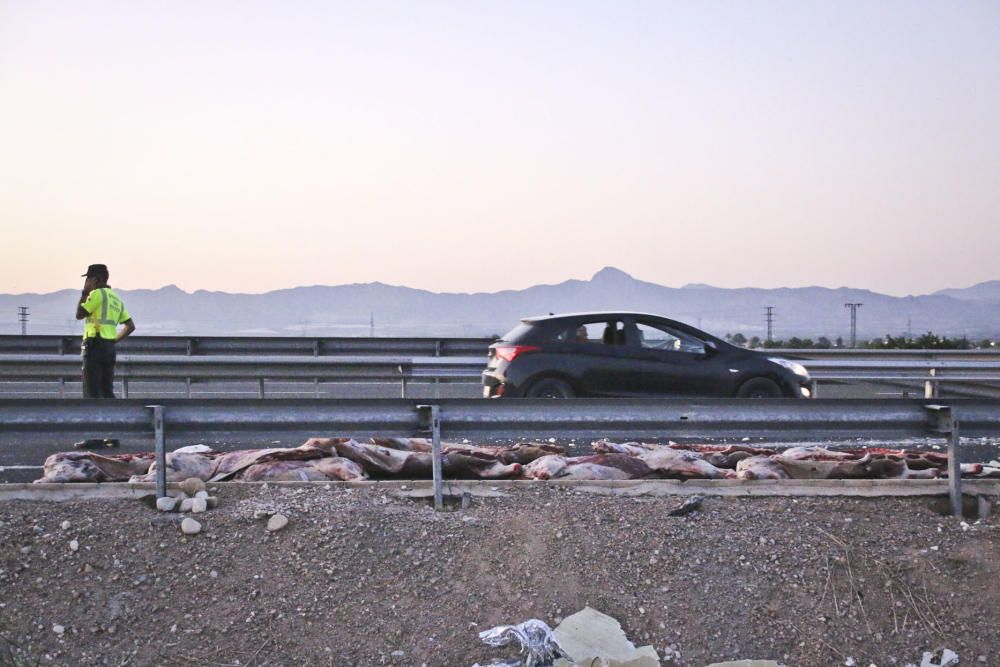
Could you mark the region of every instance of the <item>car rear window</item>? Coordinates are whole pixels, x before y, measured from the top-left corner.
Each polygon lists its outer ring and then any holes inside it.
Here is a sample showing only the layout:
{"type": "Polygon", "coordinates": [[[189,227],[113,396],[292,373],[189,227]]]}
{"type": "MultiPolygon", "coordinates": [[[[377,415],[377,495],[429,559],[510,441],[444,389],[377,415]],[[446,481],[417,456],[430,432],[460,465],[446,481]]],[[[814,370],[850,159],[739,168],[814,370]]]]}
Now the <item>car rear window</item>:
{"type": "Polygon", "coordinates": [[[521,323],[505,334],[500,339],[501,341],[514,343],[518,342],[532,332],[534,328],[532,325],[521,323]]]}

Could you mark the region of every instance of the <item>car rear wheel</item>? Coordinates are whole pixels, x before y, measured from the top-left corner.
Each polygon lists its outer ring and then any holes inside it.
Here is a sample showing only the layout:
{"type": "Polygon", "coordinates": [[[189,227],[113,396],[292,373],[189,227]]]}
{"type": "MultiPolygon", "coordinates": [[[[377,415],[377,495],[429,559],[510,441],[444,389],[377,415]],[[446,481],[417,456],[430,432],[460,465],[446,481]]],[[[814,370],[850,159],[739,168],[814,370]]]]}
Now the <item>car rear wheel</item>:
{"type": "Polygon", "coordinates": [[[754,378],[744,383],[737,392],[737,397],[744,398],[779,398],[783,396],[783,392],[778,384],[767,378],[754,378]]]}
{"type": "Polygon", "coordinates": [[[564,398],[573,398],[575,393],[571,385],[565,381],[555,378],[544,378],[531,384],[525,393],[525,397],[536,398],[549,398],[553,399],[564,398]]]}

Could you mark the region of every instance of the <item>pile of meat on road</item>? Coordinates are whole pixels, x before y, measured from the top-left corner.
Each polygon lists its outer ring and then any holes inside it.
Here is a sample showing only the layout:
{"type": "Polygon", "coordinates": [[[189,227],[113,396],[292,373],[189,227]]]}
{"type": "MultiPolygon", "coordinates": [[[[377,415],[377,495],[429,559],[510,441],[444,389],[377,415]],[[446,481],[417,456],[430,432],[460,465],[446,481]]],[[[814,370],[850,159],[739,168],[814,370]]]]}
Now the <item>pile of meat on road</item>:
{"type": "MultiPolygon", "coordinates": [[[[752,480],[803,479],[932,479],[948,476],[947,456],[939,452],[906,449],[866,448],[835,450],[817,446],[800,446],[780,450],[740,445],[698,445],[623,443],[599,440],[592,443],[592,455],[568,456],[565,448],[556,444],[528,442],[511,445],[484,446],[442,443],[442,476],[453,479],[610,480],[659,479],[727,479],[752,480]]],[[[166,454],[166,479],[175,483],[192,477],[207,481],[361,481],[371,479],[426,479],[432,476],[433,455],[429,440],[418,438],[373,438],[366,443],[350,438],[311,438],[298,447],[218,451],[203,445],[183,447],[166,454]]],[[[105,455],[84,451],[73,451],[49,455],[44,464],[44,475],[35,483],[88,482],[154,482],[158,471],[153,453],[105,455]]],[[[961,476],[1000,478],[1000,464],[962,463],[961,476]]]]}

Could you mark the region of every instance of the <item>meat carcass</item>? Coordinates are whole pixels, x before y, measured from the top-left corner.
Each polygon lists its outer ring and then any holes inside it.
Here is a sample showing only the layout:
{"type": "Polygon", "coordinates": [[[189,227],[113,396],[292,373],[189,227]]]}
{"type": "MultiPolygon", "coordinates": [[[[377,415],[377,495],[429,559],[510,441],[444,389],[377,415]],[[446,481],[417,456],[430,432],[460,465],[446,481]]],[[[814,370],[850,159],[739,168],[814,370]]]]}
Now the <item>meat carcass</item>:
{"type": "Polygon", "coordinates": [[[712,479],[735,478],[735,471],[719,468],[706,461],[703,455],[696,451],[680,449],[667,445],[640,445],[636,443],[624,443],[620,444],[607,441],[597,441],[591,446],[598,452],[629,454],[642,460],[648,467],[654,476],[675,479],[712,479]]]}
{"type": "Polygon", "coordinates": [[[746,480],[781,479],[788,479],[789,475],[785,470],[782,465],[771,456],[752,456],[741,460],[736,465],[736,478],[746,480]]]}
{"type": "MultiPolygon", "coordinates": [[[[379,477],[398,476],[409,478],[429,478],[432,473],[432,455],[428,452],[396,449],[375,444],[360,443],[352,440],[335,443],[335,451],[341,456],[354,462],[370,475],[379,477]]],[[[494,479],[516,477],[521,471],[521,464],[505,464],[496,460],[473,456],[460,452],[450,452],[442,454],[442,475],[454,478],[483,478],[494,479]]]]}
{"type": "Polygon", "coordinates": [[[95,482],[127,482],[132,476],[144,474],[149,470],[154,458],[153,453],[131,454],[104,456],[84,451],[57,453],[47,457],[43,465],[43,476],[34,483],[95,482]]]}
{"type": "Polygon", "coordinates": [[[696,444],[692,445],[676,444],[670,444],[675,449],[682,449],[700,452],[708,463],[720,468],[736,469],[737,465],[741,460],[754,456],[768,456],[774,453],[773,449],[758,448],[745,445],[714,445],[696,444]]]}
{"type": "Polygon", "coordinates": [[[340,457],[328,457],[314,460],[276,460],[253,464],[241,472],[240,479],[244,481],[357,481],[366,479],[365,473],[357,464],[340,457]]]}
{"type": "Polygon", "coordinates": [[[619,453],[612,453],[575,457],[566,457],[559,455],[546,455],[535,460],[524,467],[523,476],[528,479],[613,480],[638,479],[650,475],[650,470],[641,458],[619,453]]]}
{"type": "MultiPolygon", "coordinates": [[[[202,445],[192,445],[194,446],[183,447],[166,454],[166,478],[168,482],[178,482],[193,477],[206,481],[210,480],[215,473],[216,465],[215,453],[209,447],[202,445]]],[[[154,460],[147,474],[132,477],[129,481],[133,483],[147,483],[156,481],[157,466],[154,460]]]]}
{"type": "Polygon", "coordinates": [[[780,464],[792,479],[854,479],[867,477],[866,465],[871,461],[869,456],[860,456],[854,452],[841,452],[818,447],[792,447],[773,456],[780,464]]]}

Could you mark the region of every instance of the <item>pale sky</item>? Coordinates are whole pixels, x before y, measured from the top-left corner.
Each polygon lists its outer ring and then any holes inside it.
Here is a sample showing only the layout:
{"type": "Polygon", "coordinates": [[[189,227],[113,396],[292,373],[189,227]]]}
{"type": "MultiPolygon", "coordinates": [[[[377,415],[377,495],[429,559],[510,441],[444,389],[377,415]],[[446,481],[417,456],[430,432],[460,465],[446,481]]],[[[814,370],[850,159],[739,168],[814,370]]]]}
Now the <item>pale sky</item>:
{"type": "Polygon", "coordinates": [[[610,264],[645,280],[677,286],[692,282],[728,287],[853,286],[902,296],[1000,278],[1000,2],[802,2],[331,2],[0,0],[0,292],[43,292],[78,286],[87,263],[109,263],[114,286],[130,289],[176,284],[183,288],[254,292],[301,285],[379,281],[441,291],[497,291],[584,277],[610,264]]]}

